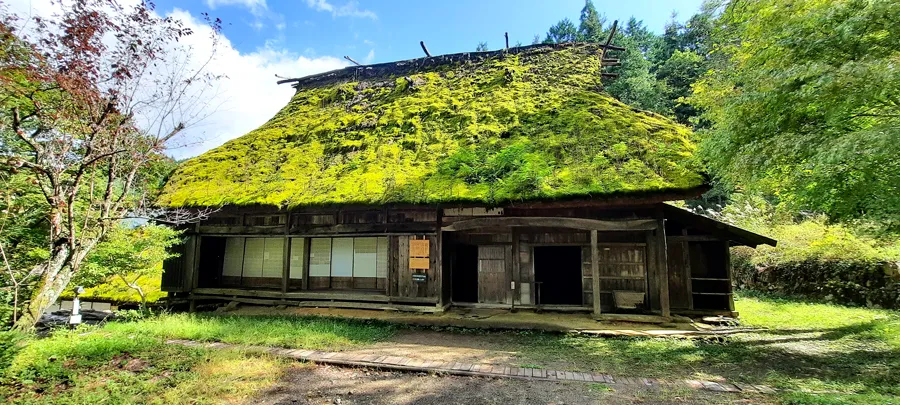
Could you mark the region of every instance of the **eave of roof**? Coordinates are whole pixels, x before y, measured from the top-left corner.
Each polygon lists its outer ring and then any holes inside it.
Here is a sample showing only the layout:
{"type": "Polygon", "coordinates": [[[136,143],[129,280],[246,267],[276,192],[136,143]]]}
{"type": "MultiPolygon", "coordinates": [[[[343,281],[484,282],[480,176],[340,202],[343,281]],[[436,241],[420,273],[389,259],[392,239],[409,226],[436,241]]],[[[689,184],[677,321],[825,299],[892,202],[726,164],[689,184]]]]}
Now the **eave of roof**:
{"type": "Polygon", "coordinates": [[[663,208],[666,218],[680,219],[733,242],[755,248],[759,245],[766,244],[774,247],[778,244],[776,240],[736,226],[694,213],[685,209],[667,204],[663,204],[663,208]]]}

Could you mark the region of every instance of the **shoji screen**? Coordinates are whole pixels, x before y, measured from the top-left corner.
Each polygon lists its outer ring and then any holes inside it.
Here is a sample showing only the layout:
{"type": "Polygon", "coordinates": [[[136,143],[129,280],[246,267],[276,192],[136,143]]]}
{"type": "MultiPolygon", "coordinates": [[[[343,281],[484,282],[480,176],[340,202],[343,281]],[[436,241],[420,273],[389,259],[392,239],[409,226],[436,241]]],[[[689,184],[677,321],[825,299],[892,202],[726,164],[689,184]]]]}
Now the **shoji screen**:
{"type": "Polygon", "coordinates": [[[223,271],[223,276],[228,277],[241,277],[243,264],[244,242],[244,238],[227,238],[224,256],[223,271]]]}
{"type": "Polygon", "coordinates": [[[262,277],[271,278],[276,278],[280,279],[283,277],[284,255],[284,244],[285,240],[282,238],[265,238],[264,257],[262,269],[262,277]]]}
{"type": "Polygon", "coordinates": [[[309,277],[329,277],[331,273],[331,238],[313,238],[310,242],[309,265],[309,277]]]}
{"type": "Polygon", "coordinates": [[[377,238],[372,237],[370,238],[353,238],[353,269],[352,273],[353,277],[367,277],[372,278],[376,277],[377,238]]]}
{"type": "Polygon", "coordinates": [[[353,274],[353,238],[334,238],[332,242],[331,277],[351,277],[353,274]]]}
{"type": "Polygon", "coordinates": [[[303,269],[305,254],[305,238],[291,238],[290,255],[290,278],[299,280],[303,278],[303,269]]]}
{"type": "Polygon", "coordinates": [[[247,238],[245,243],[244,260],[243,272],[242,274],[243,278],[257,278],[262,277],[263,264],[265,251],[265,238],[247,238]]]}

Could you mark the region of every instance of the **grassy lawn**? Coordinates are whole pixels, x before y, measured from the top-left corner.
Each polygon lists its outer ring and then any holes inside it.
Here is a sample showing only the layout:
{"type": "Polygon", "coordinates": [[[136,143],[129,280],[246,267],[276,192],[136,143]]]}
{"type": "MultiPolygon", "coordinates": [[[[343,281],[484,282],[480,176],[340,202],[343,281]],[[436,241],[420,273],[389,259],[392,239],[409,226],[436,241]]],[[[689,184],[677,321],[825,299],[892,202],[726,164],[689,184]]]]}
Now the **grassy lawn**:
{"type": "Polygon", "coordinates": [[[0,389],[0,402],[22,404],[192,404],[239,403],[259,390],[270,386],[278,379],[286,365],[284,360],[262,355],[252,355],[237,351],[215,351],[168,345],[154,336],[113,332],[93,328],[87,328],[80,330],[59,332],[48,338],[29,342],[15,357],[5,370],[0,389]]]}
{"type": "MultiPolygon", "coordinates": [[[[659,338],[604,339],[536,332],[493,332],[455,329],[441,332],[450,339],[452,334],[477,334],[490,338],[492,349],[513,352],[520,363],[538,367],[600,371],[616,375],[706,379],[769,385],[786,390],[774,398],[785,404],[900,403],[900,313],[893,311],[853,308],[760,296],[743,296],[736,302],[745,324],[765,329],[760,332],[733,336],[718,341],[659,338]]],[[[172,314],[139,321],[112,323],[102,327],[56,332],[49,338],[28,340],[14,356],[0,355],[1,380],[0,394],[17,403],[238,403],[277,381],[286,366],[282,360],[240,351],[219,351],[164,345],[164,339],[173,338],[331,350],[361,348],[389,339],[402,328],[378,322],[309,317],[172,314]]]]}
{"type": "Polygon", "coordinates": [[[602,339],[544,334],[531,334],[525,339],[511,339],[507,349],[519,352],[524,363],[600,371],[618,375],[665,377],[690,377],[768,385],[788,391],[779,395],[781,402],[793,404],[872,403],[900,403],[900,313],[888,311],[809,303],[777,298],[742,296],[736,304],[746,325],[766,328],[758,333],[736,335],[720,341],[670,339],[602,339]]]}

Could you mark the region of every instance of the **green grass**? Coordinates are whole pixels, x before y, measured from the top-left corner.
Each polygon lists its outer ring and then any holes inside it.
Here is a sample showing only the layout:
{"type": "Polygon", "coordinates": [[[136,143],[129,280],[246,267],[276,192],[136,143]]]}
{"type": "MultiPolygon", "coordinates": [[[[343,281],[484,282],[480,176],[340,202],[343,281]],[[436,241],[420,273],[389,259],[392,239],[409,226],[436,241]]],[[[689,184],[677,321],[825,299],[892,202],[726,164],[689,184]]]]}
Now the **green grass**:
{"type": "MultiPolygon", "coordinates": [[[[472,333],[485,336],[484,349],[515,353],[515,361],[526,367],[592,371],[624,376],[706,379],[769,385],[783,390],[774,399],[785,404],[899,404],[900,393],[900,312],[846,307],[784,298],[742,295],[735,303],[744,323],[764,330],[714,341],[665,338],[628,338],[608,339],[538,332],[492,332],[481,330],[447,329],[444,334],[472,333]]],[[[168,314],[131,322],[110,323],[102,327],[56,332],[49,339],[25,339],[12,335],[0,335],[0,368],[8,363],[0,388],[0,393],[22,403],[182,403],[195,394],[198,403],[225,402],[247,398],[279,377],[283,364],[279,360],[238,351],[211,351],[163,344],[165,339],[172,338],[330,350],[340,350],[364,346],[390,339],[399,328],[384,323],[319,317],[245,316],[210,314],[168,314]],[[121,367],[137,357],[149,365],[135,373],[121,367]],[[216,384],[215,380],[234,381],[228,384],[216,384]]]]}
{"type": "Polygon", "coordinates": [[[294,348],[338,350],[384,340],[392,336],[396,327],[381,322],[360,320],[347,320],[323,317],[271,316],[236,316],[212,314],[168,314],[136,322],[108,324],[105,329],[113,332],[148,334],[163,338],[187,339],[201,341],[218,341],[227,343],[277,346],[294,348]]]}
{"type": "Polygon", "coordinates": [[[740,296],[736,303],[745,325],[766,328],[760,332],[733,336],[720,341],[653,338],[598,339],[579,336],[540,333],[524,334],[511,334],[504,349],[518,353],[521,361],[546,367],[588,370],[616,375],[676,378],[698,378],[769,385],[787,391],[779,395],[781,401],[788,404],[875,403],[900,403],[900,313],[894,311],[847,307],[762,296],[740,296]]]}
{"type": "Polygon", "coordinates": [[[261,354],[251,354],[240,351],[216,351],[165,344],[159,338],[146,334],[110,330],[105,328],[84,327],[73,331],[58,331],[48,338],[28,340],[20,349],[0,379],[0,402],[22,404],[195,404],[232,403],[246,400],[260,390],[273,384],[281,375],[287,362],[261,354]]]}

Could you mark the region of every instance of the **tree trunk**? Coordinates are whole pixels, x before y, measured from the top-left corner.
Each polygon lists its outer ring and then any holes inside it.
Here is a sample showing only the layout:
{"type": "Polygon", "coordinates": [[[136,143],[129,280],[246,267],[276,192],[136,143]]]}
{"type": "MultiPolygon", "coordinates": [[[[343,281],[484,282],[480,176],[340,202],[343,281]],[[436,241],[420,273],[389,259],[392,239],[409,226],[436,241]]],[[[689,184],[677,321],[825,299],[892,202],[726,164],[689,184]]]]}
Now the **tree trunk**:
{"type": "Polygon", "coordinates": [[[129,282],[124,276],[120,274],[119,276],[122,281],[129,287],[133,289],[138,293],[141,300],[141,312],[145,314],[147,310],[147,306],[145,294],[142,289],[138,284],[138,278],[133,282],[129,282]]]}
{"type": "Polygon", "coordinates": [[[32,273],[42,275],[40,286],[24,309],[21,316],[14,325],[16,329],[27,331],[31,330],[46,310],[57,301],[60,295],[68,285],[73,275],[73,271],[70,265],[70,252],[67,245],[61,245],[56,247],[49,261],[36,266],[32,273]]]}

